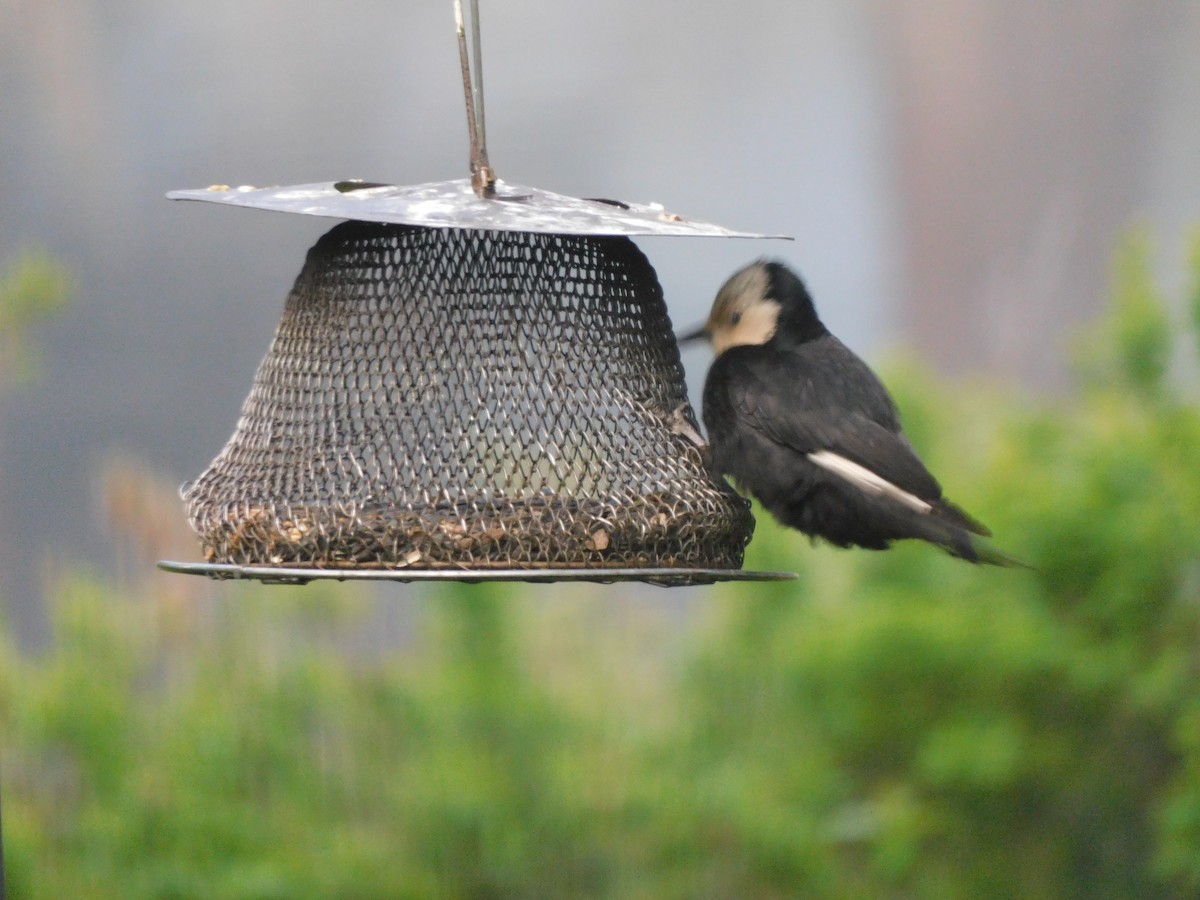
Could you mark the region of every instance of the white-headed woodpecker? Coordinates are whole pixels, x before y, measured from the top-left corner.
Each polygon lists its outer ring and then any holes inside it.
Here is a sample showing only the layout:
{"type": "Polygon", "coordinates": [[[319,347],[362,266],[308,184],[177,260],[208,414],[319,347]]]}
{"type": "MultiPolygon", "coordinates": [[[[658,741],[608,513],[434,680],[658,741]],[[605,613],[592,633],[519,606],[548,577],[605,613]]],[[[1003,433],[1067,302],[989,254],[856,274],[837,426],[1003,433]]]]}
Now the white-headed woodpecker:
{"type": "Polygon", "coordinates": [[[968,561],[1008,564],[1013,561],[973,537],[991,534],[985,527],[943,497],[940,485],[925,467],[902,432],[895,404],[875,373],[824,326],[801,279],[780,262],[758,261],[734,273],[719,290],[706,325],[680,339],[708,338],[716,354],[704,387],[703,412],[713,467],[757,499],[782,523],[838,546],[885,549],[896,539],[915,538],[931,542],[968,561]]]}

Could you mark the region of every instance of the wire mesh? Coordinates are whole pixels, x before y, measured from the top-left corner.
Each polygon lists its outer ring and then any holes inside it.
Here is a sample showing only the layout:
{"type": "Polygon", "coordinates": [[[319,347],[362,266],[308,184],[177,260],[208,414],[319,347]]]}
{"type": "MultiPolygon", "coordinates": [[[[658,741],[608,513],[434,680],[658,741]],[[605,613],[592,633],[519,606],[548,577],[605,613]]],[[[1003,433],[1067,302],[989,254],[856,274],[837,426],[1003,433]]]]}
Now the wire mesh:
{"type": "Polygon", "coordinates": [[[654,270],[629,238],[431,228],[350,221],[334,227],[311,249],[231,439],[206,471],[183,491],[189,518],[212,564],[356,569],[739,568],[754,525],[748,504],[707,471],[697,448],[678,428],[680,417],[694,429],[676,343],[654,270]]]}

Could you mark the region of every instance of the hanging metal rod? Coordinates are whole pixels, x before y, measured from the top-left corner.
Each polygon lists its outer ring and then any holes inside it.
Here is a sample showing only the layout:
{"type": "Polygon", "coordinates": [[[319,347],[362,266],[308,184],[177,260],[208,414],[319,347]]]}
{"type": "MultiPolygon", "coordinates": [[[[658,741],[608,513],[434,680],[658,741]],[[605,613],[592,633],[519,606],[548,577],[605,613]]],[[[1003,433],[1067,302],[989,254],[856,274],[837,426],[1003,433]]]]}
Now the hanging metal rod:
{"type": "Polygon", "coordinates": [[[461,0],[455,0],[454,4],[470,144],[470,166],[472,186],[476,194],[483,199],[495,198],[495,175],[490,166],[487,153],[481,49],[478,0],[471,0],[471,54],[468,50],[462,4],[461,0]]]}

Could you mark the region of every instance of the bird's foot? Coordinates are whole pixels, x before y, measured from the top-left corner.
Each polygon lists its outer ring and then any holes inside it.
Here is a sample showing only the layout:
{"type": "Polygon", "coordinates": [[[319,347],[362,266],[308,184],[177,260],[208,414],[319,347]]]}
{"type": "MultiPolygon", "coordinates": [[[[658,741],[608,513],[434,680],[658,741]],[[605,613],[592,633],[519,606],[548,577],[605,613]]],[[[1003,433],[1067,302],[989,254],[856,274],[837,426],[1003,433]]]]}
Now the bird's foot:
{"type": "Polygon", "coordinates": [[[670,415],[669,420],[672,433],[684,437],[696,446],[702,452],[708,450],[708,444],[692,424],[688,414],[689,406],[686,402],[677,406],[670,415]]]}

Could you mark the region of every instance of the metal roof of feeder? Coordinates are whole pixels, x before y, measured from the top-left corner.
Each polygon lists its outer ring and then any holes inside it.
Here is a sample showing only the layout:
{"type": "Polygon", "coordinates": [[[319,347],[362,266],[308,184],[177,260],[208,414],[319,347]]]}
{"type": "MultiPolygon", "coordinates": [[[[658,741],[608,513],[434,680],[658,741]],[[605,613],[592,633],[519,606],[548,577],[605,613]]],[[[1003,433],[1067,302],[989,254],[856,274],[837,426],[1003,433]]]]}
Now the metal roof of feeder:
{"type": "Polygon", "coordinates": [[[684,217],[657,204],[643,204],[596,198],[577,198],[496,179],[491,195],[480,196],[468,178],[403,186],[352,180],[271,187],[215,185],[204,189],[177,190],[166,195],[171,199],[201,201],[298,214],[417,226],[569,234],[644,236],[685,236],[739,238],[786,238],[782,236],[739,231],[684,217]]]}

